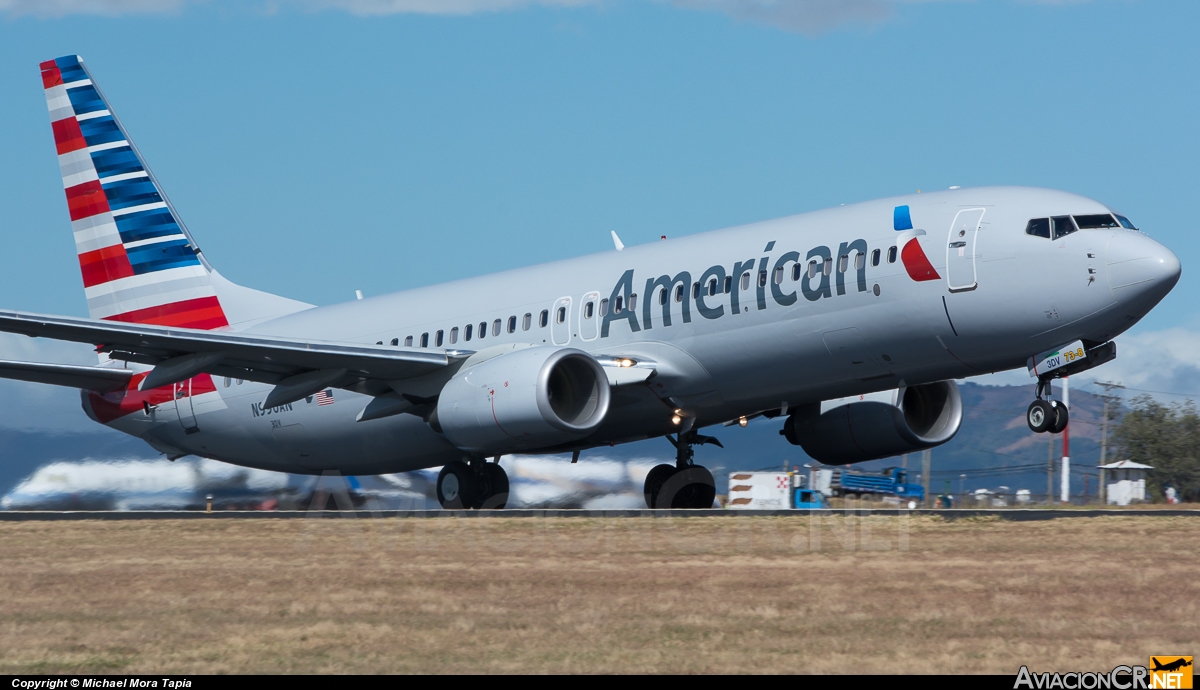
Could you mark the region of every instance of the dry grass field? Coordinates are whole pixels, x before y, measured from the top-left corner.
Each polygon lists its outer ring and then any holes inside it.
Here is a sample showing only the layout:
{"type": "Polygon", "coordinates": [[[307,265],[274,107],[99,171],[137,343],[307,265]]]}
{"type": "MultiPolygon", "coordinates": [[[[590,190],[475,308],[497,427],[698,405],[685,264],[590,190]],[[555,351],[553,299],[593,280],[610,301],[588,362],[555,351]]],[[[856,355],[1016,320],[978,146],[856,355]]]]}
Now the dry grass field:
{"type": "Polygon", "coordinates": [[[1173,517],[1103,517],[1019,523],[985,519],[944,522],[934,517],[583,519],[248,520],[0,522],[0,673],[91,672],[157,673],[322,672],[750,672],[1015,673],[1021,663],[1037,670],[1106,670],[1118,663],[1145,663],[1148,655],[1200,653],[1200,519],[1173,517]]]}

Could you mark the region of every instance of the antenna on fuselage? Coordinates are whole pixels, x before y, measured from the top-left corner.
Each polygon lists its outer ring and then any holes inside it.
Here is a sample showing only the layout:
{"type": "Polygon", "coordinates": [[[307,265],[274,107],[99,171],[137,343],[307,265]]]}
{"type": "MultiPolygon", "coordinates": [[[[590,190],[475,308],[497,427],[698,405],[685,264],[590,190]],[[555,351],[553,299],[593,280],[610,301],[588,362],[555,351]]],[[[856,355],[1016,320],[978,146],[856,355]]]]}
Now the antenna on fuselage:
{"type": "Polygon", "coordinates": [[[624,245],[620,239],[615,231],[610,231],[615,247],[616,251],[621,251],[624,249],[624,245]]]}

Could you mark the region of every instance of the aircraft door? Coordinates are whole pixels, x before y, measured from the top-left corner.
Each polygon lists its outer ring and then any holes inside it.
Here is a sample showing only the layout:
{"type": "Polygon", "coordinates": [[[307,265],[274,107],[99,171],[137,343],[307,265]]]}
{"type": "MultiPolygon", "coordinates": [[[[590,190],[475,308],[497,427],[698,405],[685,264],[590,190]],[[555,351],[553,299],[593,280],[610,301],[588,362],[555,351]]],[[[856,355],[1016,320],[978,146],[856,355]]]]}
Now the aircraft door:
{"type": "Polygon", "coordinates": [[[182,382],[175,383],[173,386],[176,410],[181,425],[186,433],[193,433],[199,430],[194,413],[192,402],[192,378],[182,382]]]}
{"type": "Polygon", "coordinates": [[[948,287],[951,292],[967,291],[977,288],[975,256],[976,258],[978,231],[985,212],[983,208],[960,210],[951,225],[948,238],[946,266],[948,287]]]}
{"type": "Polygon", "coordinates": [[[563,297],[557,300],[551,312],[551,333],[553,345],[567,345],[571,338],[571,297],[563,297]]]}
{"type": "Polygon", "coordinates": [[[599,334],[600,308],[598,292],[590,292],[583,296],[581,302],[581,309],[579,315],[579,337],[585,341],[595,340],[599,334]]]}

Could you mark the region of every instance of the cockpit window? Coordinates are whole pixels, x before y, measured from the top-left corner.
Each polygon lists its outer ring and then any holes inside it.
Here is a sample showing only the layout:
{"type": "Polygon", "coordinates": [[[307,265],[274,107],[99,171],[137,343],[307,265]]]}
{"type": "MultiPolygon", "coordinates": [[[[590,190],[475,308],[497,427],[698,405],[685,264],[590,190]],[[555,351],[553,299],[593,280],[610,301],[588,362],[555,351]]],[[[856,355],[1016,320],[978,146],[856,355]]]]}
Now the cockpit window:
{"type": "Polygon", "coordinates": [[[1094,215],[1080,215],[1074,216],[1075,222],[1079,229],[1088,229],[1117,228],[1118,224],[1111,214],[1096,214],[1094,215]]]}
{"type": "Polygon", "coordinates": [[[1122,226],[1127,229],[1133,230],[1137,229],[1128,218],[1118,214],[1116,217],[1122,226]]]}
{"type": "Polygon", "coordinates": [[[1026,234],[1043,238],[1050,239],[1051,235],[1050,226],[1050,222],[1048,218],[1041,218],[1039,219],[1033,219],[1028,222],[1026,230],[1026,234]]]}
{"type": "Polygon", "coordinates": [[[1053,234],[1052,239],[1058,239],[1077,230],[1070,216],[1052,217],[1053,234]]]}

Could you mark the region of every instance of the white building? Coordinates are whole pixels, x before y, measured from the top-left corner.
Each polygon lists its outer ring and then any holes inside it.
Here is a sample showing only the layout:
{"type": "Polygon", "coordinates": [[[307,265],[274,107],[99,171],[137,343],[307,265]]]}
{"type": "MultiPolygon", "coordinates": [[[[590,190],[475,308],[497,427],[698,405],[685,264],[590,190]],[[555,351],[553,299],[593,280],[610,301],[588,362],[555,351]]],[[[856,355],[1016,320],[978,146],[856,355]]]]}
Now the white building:
{"type": "Polygon", "coordinates": [[[1122,506],[1128,505],[1133,502],[1146,502],[1146,470],[1153,469],[1152,466],[1125,460],[1100,466],[1107,504],[1114,504],[1122,506]]]}

